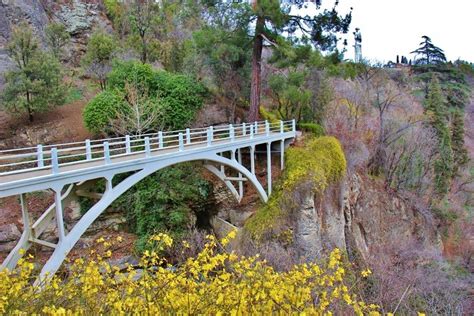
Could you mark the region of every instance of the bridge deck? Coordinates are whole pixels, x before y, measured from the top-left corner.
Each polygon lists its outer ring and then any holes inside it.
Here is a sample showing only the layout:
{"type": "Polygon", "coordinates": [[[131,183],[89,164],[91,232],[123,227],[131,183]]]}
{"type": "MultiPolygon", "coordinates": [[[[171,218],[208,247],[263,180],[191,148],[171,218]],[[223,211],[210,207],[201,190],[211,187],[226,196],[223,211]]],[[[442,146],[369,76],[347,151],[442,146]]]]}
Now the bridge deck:
{"type": "MultiPolygon", "coordinates": [[[[181,152],[178,147],[166,147],[164,148],[151,150],[148,156],[144,151],[110,157],[110,161],[107,165],[117,163],[130,161],[176,153],[181,152]]],[[[52,167],[51,166],[36,170],[31,170],[29,169],[10,174],[0,175],[0,184],[44,176],[51,175],[52,173],[52,167]]],[[[85,160],[85,161],[72,162],[67,165],[59,166],[58,172],[61,173],[71,171],[75,171],[83,169],[87,169],[106,165],[105,160],[105,158],[98,158],[90,161],[85,160]]],[[[184,144],[184,151],[208,148],[206,143],[195,143],[193,144],[184,144]]],[[[225,139],[213,141],[211,148],[218,145],[232,144],[229,140],[225,139]]],[[[237,136],[234,141],[245,140],[250,140],[250,136],[237,136]]],[[[256,141],[265,137],[266,136],[259,135],[254,138],[256,141]]]]}
{"type": "Polygon", "coordinates": [[[214,151],[218,148],[222,152],[235,147],[236,144],[250,142],[252,146],[267,142],[289,138],[288,133],[294,133],[294,121],[278,122],[280,123],[256,122],[248,125],[244,124],[213,127],[192,130],[188,129],[182,131],[148,134],[154,136],[128,136],[102,140],[75,143],[33,147],[0,151],[0,196],[10,195],[9,191],[20,182],[24,185],[29,181],[36,181],[56,178],[56,176],[73,173],[78,174],[87,170],[99,170],[106,166],[120,166],[135,161],[141,165],[150,159],[163,156],[169,159],[170,156],[197,152],[214,151]]]}

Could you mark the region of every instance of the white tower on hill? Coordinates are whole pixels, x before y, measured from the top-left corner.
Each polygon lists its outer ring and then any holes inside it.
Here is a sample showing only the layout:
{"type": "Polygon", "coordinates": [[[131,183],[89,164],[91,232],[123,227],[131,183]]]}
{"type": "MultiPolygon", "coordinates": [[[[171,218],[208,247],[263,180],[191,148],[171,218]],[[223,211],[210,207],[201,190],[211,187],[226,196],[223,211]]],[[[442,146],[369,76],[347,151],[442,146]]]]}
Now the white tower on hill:
{"type": "Polygon", "coordinates": [[[355,46],[354,44],[355,52],[355,56],[354,61],[357,63],[362,62],[362,38],[361,33],[359,28],[357,28],[356,27],[355,32],[353,32],[355,40],[355,46]]]}

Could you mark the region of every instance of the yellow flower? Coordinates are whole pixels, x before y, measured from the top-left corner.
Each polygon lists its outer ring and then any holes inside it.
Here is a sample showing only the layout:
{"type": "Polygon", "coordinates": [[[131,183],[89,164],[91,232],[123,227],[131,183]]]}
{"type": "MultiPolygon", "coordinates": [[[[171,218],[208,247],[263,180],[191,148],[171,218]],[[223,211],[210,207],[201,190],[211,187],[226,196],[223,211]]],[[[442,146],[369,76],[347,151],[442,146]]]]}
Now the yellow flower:
{"type": "Polygon", "coordinates": [[[367,277],[372,274],[372,271],[370,269],[366,269],[367,270],[363,270],[361,273],[362,277],[366,278],[367,277]]]}

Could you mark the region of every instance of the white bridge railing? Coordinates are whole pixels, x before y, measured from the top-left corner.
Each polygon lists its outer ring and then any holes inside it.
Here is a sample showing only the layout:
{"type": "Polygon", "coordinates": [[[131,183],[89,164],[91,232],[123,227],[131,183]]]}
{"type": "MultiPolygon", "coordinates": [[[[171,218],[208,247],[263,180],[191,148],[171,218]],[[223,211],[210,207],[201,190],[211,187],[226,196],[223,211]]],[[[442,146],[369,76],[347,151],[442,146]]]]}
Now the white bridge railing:
{"type": "Polygon", "coordinates": [[[32,147],[4,150],[0,150],[0,175],[7,175],[29,171],[51,170],[52,174],[59,173],[59,167],[69,165],[102,160],[107,164],[112,163],[111,158],[122,157],[144,153],[146,157],[160,151],[167,152],[174,151],[179,152],[196,146],[205,147],[221,142],[232,142],[244,137],[251,139],[255,137],[268,136],[277,133],[295,132],[296,128],[294,120],[271,123],[265,121],[255,122],[250,124],[226,125],[213,126],[205,128],[197,128],[144,134],[140,135],[128,135],[121,137],[102,139],[51,145],[39,145],[32,147]]]}

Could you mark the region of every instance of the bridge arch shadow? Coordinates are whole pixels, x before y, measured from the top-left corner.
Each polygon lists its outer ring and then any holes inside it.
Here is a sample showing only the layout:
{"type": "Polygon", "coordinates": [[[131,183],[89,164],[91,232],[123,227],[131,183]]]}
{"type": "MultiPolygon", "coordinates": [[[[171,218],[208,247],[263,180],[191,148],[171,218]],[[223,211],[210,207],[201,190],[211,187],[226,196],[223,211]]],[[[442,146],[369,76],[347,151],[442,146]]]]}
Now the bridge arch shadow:
{"type": "Polygon", "coordinates": [[[225,179],[225,176],[214,164],[222,165],[230,168],[242,174],[255,188],[261,200],[265,203],[268,199],[267,194],[255,175],[251,172],[234,158],[230,159],[214,153],[204,153],[199,155],[195,155],[191,160],[189,157],[179,157],[147,163],[143,168],[130,175],[119,183],[114,186],[112,184],[113,175],[105,176],[106,182],[106,188],[102,197],[87,211],[58,245],[42,269],[40,275],[39,281],[54,274],[59,268],[66,257],[81,237],[92,224],[112,203],[129,189],[142,180],[157,171],[180,163],[198,161],[204,162],[204,167],[225,183],[235,197],[240,201],[238,194],[233,185],[229,181],[225,179]]]}

